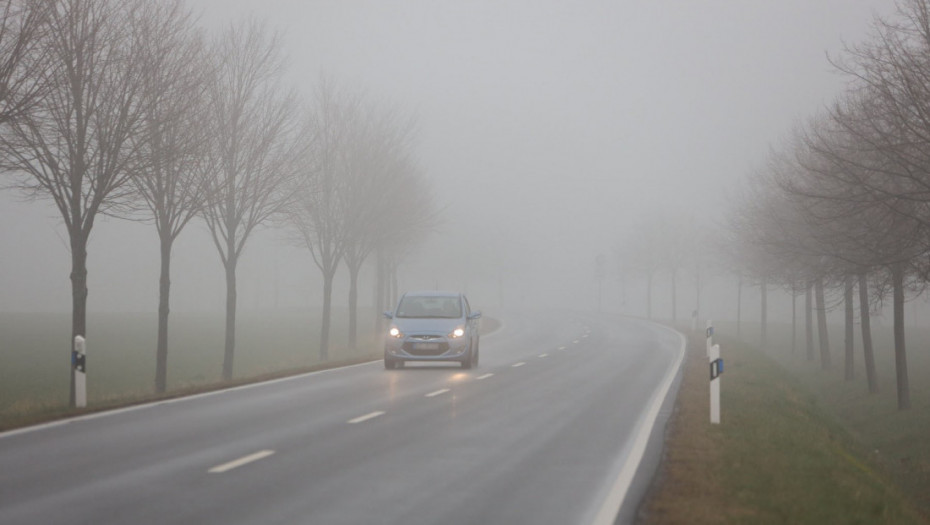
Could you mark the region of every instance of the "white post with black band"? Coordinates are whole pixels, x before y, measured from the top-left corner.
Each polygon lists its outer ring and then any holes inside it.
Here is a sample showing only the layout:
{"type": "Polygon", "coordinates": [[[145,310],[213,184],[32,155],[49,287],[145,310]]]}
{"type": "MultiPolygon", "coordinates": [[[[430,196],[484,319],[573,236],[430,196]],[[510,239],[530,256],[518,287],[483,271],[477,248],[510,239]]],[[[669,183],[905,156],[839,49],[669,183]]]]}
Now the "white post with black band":
{"type": "Polygon", "coordinates": [[[75,377],[75,406],[78,408],[86,407],[87,402],[86,389],[86,342],[83,336],[77,335],[74,339],[74,349],[72,353],[72,365],[74,369],[75,377]]]}
{"type": "Polygon", "coordinates": [[[706,334],[707,356],[709,361],[710,371],[710,423],[715,424],[720,424],[720,380],[719,376],[723,373],[723,361],[720,356],[720,346],[713,344],[712,340],[714,332],[712,321],[708,320],[707,323],[706,334]]]}

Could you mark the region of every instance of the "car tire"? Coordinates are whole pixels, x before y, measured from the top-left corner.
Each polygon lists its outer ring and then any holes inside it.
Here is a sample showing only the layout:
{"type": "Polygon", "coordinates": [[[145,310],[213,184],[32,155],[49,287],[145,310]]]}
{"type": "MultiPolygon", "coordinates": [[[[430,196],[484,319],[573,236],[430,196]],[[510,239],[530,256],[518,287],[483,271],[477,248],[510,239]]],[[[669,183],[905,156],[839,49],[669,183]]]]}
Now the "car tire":
{"type": "Polygon", "coordinates": [[[479,363],[480,349],[479,351],[479,342],[476,340],[474,347],[473,354],[473,365],[474,367],[478,367],[479,363]]]}
{"type": "Polygon", "coordinates": [[[473,352],[470,347],[466,354],[466,358],[460,362],[463,369],[471,369],[473,365],[473,352]]]}
{"type": "Polygon", "coordinates": [[[397,366],[397,362],[393,360],[386,358],[384,360],[384,365],[385,369],[390,370],[395,369],[397,366]]]}

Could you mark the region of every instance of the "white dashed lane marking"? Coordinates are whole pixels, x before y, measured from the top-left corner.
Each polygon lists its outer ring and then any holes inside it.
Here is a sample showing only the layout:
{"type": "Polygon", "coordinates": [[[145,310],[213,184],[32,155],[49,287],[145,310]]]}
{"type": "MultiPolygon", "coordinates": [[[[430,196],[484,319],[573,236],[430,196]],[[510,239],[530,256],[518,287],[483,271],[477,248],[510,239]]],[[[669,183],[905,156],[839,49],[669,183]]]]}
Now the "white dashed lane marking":
{"type": "Polygon", "coordinates": [[[547,353],[543,353],[538,356],[540,358],[544,358],[548,357],[548,354],[547,353]]]}
{"type": "Polygon", "coordinates": [[[429,398],[437,396],[451,391],[450,390],[449,388],[445,388],[426,394],[425,397],[429,398]]]}
{"type": "Polygon", "coordinates": [[[385,414],[385,411],[377,411],[346,421],[350,424],[355,424],[370,420],[376,418],[385,414]]]}
{"type": "Polygon", "coordinates": [[[514,368],[523,366],[527,363],[523,362],[519,362],[512,365],[514,368]]]}
{"type": "Polygon", "coordinates": [[[481,380],[489,378],[493,376],[495,374],[491,373],[489,373],[476,377],[477,380],[481,380]]]}
{"type": "Polygon", "coordinates": [[[208,470],[209,473],[223,473],[228,471],[259,460],[269,456],[276,452],[272,450],[263,450],[226,463],[216,466],[208,470]]]}

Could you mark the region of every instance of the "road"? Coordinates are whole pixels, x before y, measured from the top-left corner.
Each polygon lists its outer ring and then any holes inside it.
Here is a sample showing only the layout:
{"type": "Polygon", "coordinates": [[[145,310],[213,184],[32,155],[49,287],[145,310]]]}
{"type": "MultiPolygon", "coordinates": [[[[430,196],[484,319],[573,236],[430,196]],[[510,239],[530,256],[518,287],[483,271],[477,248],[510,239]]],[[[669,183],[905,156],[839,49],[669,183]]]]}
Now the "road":
{"type": "Polygon", "coordinates": [[[0,524],[208,523],[399,524],[580,524],[612,522],[641,453],[641,446],[683,354],[682,337],[666,328],[628,319],[550,313],[504,317],[502,329],[481,339],[481,366],[471,370],[429,364],[388,371],[378,362],[310,374],[283,380],[0,434],[0,524]]]}

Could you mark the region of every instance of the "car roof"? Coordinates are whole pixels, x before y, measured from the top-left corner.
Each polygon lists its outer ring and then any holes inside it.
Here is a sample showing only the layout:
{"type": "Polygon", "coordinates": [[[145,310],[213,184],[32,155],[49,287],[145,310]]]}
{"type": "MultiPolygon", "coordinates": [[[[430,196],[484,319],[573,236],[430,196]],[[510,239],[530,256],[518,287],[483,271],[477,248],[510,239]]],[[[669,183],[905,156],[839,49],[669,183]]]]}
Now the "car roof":
{"type": "Polygon", "coordinates": [[[458,297],[461,295],[459,292],[439,291],[412,291],[404,294],[404,296],[427,297],[458,297]]]}

